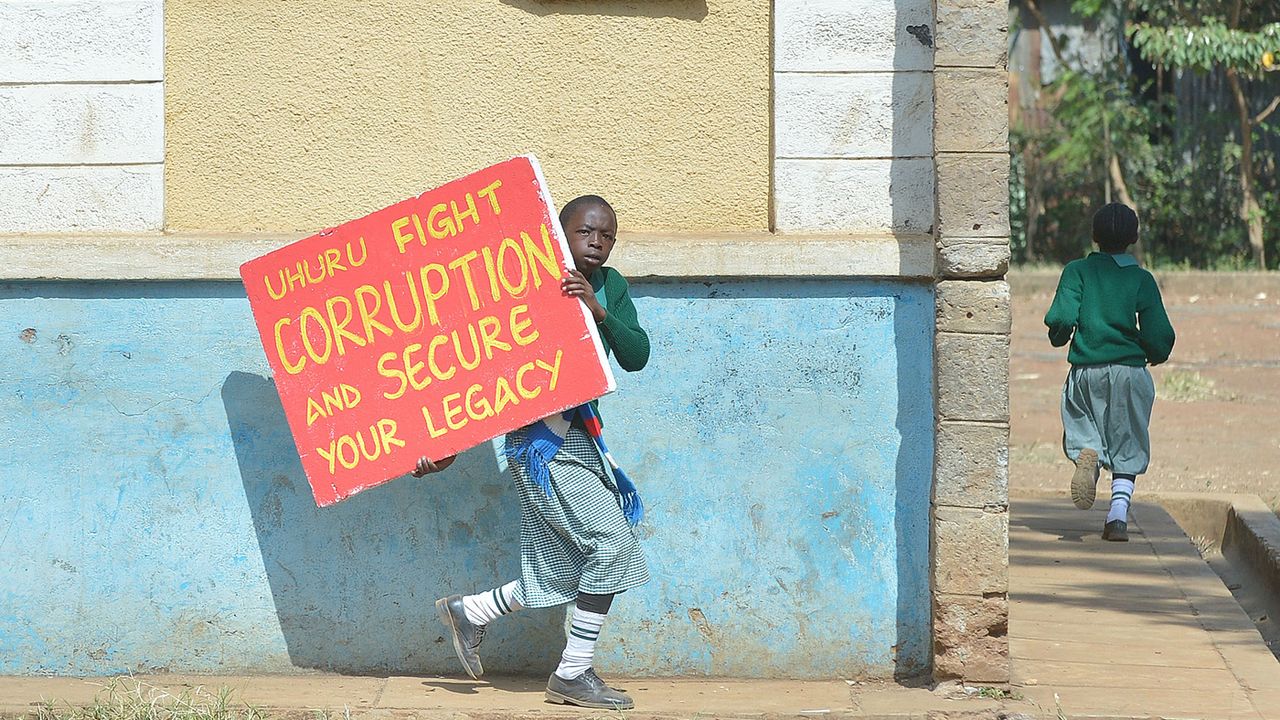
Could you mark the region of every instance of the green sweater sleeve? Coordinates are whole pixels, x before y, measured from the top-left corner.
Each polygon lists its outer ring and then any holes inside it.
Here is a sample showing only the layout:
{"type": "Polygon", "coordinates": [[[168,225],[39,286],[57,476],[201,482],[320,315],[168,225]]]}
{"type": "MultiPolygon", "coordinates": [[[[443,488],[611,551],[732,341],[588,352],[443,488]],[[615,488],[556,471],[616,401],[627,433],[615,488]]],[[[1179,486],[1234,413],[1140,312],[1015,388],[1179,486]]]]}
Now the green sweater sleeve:
{"type": "Polygon", "coordinates": [[[639,324],[637,312],[633,302],[629,295],[627,282],[620,274],[613,272],[609,279],[609,284],[615,287],[607,287],[608,305],[606,318],[599,326],[605,339],[616,357],[620,366],[626,371],[637,371],[644,368],[650,356],[650,343],[647,333],[639,324]]]}
{"type": "Polygon", "coordinates": [[[1055,347],[1060,347],[1070,342],[1073,332],[1078,324],[1082,292],[1082,284],[1078,269],[1069,264],[1063,271],[1051,306],[1044,319],[1051,344],[1055,347]]]}
{"type": "Polygon", "coordinates": [[[1175,342],[1175,333],[1167,315],[1158,286],[1153,278],[1148,274],[1139,290],[1137,306],[1139,330],[1138,342],[1146,354],[1150,365],[1157,365],[1167,361],[1175,342]]]}

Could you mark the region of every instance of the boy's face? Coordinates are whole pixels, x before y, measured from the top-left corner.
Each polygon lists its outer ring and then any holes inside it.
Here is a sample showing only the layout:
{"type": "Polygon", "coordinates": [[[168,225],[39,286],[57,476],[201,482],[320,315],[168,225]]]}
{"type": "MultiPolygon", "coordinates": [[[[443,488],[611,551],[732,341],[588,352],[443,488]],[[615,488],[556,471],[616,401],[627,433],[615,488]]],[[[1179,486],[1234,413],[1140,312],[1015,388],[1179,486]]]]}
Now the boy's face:
{"type": "Polygon", "coordinates": [[[588,277],[606,263],[615,242],[617,223],[614,213],[607,207],[597,204],[588,204],[574,211],[565,224],[564,228],[575,266],[581,272],[588,277]]]}

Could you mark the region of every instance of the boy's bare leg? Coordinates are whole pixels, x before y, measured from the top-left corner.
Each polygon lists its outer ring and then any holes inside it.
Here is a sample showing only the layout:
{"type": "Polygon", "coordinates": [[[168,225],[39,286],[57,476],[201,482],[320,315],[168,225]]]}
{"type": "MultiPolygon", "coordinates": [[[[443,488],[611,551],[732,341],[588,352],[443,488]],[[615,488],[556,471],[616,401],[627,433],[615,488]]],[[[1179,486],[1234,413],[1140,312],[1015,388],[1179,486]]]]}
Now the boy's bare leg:
{"type": "Polygon", "coordinates": [[[1075,469],[1071,483],[1071,494],[1073,502],[1078,509],[1090,509],[1096,501],[1096,487],[1099,475],[1099,465],[1098,454],[1095,450],[1086,448],[1080,451],[1075,461],[1075,469]]]}

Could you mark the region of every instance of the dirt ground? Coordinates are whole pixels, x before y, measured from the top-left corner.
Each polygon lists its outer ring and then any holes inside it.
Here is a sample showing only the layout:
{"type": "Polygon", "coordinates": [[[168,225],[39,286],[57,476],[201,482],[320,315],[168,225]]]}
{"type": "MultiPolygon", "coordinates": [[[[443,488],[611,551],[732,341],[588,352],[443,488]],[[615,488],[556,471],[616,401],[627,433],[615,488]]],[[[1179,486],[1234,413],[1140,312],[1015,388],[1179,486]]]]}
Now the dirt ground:
{"type": "MultiPolygon", "coordinates": [[[[1152,464],[1147,474],[1139,478],[1136,495],[1144,489],[1254,493],[1280,512],[1280,278],[1260,275],[1173,274],[1159,277],[1169,314],[1178,336],[1170,362],[1152,369],[1158,393],[1152,424],[1152,464]]],[[[1033,272],[1010,273],[1014,310],[1010,360],[1011,408],[1010,475],[1011,488],[1067,488],[1071,467],[1062,455],[1059,398],[1067,368],[1066,349],[1049,346],[1042,320],[1051,300],[1056,274],[1033,272]]]]}

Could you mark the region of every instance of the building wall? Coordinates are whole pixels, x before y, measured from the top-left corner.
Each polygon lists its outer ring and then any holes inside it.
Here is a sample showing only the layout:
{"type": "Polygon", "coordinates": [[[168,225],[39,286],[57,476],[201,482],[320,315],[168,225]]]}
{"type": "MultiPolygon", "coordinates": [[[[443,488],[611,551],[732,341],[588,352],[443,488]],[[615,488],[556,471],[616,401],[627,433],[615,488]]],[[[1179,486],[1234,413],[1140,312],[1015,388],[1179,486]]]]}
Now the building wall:
{"type": "MultiPolygon", "coordinates": [[[[514,574],[513,505],[492,448],[477,448],[435,481],[398,480],[320,512],[311,504],[238,282],[238,263],[492,161],[530,150],[539,155],[557,199],[596,190],[616,201],[623,227],[613,263],[635,282],[639,308],[658,341],[653,368],[624,379],[605,407],[620,456],[641,482],[652,513],[642,531],[656,579],[620,601],[602,658],[610,671],[651,674],[934,676],[1007,681],[1007,176],[1003,66],[1007,6],[996,0],[702,0],[331,3],[197,3],[190,0],[15,0],[0,5],[0,107],[17,120],[0,127],[0,366],[14,369],[0,379],[0,551],[15,561],[0,565],[0,672],[94,674],[147,669],[183,671],[451,671],[446,644],[426,608],[442,589],[477,590],[514,574]],[[580,105],[550,104],[587,74],[604,87],[580,105]]],[[[562,615],[523,613],[489,640],[514,670],[544,671],[562,644],[562,615]]]]}
{"type": "Polygon", "coordinates": [[[559,201],[590,192],[612,198],[627,227],[634,230],[765,231],[769,228],[770,4],[769,0],[604,0],[473,0],[466,2],[407,0],[389,3],[302,2],[170,0],[166,3],[167,228],[182,231],[302,231],[335,225],[520,153],[535,153],[559,201]]]}
{"type": "MultiPolygon", "coordinates": [[[[240,287],[233,283],[49,283],[0,285],[5,375],[0,380],[0,441],[6,462],[0,519],[0,673],[104,674],[132,671],[283,672],[314,668],[355,672],[454,673],[457,664],[432,608],[439,595],[485,590],[518,575],[518,503],[494,447],[482,445],[437,478],[400,478],[324,510],[315,508],[240,287]]],[[[638,309],[653,337],[653,361],[641,373],[620,373],[620,389],[602,402],[612,449],[641,488],[649,514],[639,530],[654,580],[618,598],[601,650],[603,667],[628,674],[831,677],[925,672],[929,665],[928,500],[932,454],[930,398],[932,290],[926,285],[843,280],[640,284],[634,287],[638,309]]],[[[495,625],[484,656],[490,671],[545,672],[563,647],[563,609],[525,612],[495,625]]]]}

